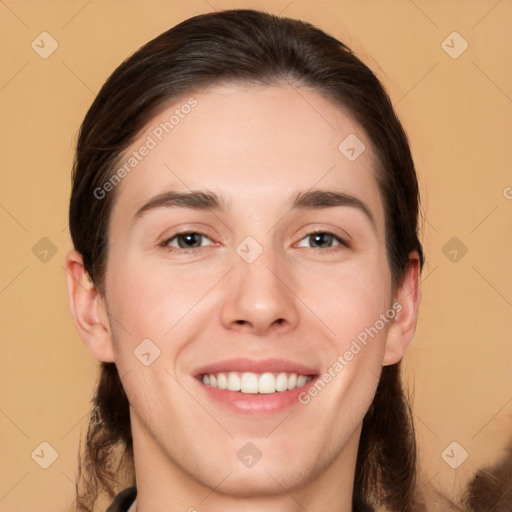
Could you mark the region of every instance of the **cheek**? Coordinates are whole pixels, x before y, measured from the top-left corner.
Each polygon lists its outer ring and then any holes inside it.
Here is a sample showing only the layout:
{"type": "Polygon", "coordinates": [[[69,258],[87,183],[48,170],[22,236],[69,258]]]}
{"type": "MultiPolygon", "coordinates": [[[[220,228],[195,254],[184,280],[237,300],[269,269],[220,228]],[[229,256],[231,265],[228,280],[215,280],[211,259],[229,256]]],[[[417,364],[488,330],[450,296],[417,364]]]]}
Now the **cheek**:
{"type": "Polygon", "coordinates": [[[163,265],[150,265],[146,262],[135,262],[125,261],[111,272],[108,279],[109,303],[113,315],[122,325],[125,335],[128,331],[133,337],[140,338],[163,339],[177,325],[187,321],[188,316],[200,302],[205,293],[214,285],[218,278],[205,270],[196,272],[184,271],[178,267],[174,267],[163,265]]]}
{"type": "Polygon", "coordinates": [[[346,345],[360,333],[374,325],[379,319],[391,306],[392,301],[389,270],[385,262],[376,258],[367,263],[362,259],[356,259],[336,268],[309,267],[307,273],[303,272],[299,279],[300,285],[298,294],[316,315],[317,319],[327,326],[338,351],[343,350],[346,345]]]}

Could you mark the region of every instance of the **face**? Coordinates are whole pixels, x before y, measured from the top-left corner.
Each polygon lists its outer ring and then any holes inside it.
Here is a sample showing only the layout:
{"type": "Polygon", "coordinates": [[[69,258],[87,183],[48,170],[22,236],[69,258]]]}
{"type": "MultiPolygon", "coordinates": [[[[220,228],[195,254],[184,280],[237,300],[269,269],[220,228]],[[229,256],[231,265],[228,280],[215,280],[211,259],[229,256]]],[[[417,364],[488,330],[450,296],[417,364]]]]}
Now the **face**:
{"type": "Polygon", "coordinates": [[[372,401],[383,363],[389,362],[387,342],[401,306],[393,290],[385,246],[385,222],[382,200],[375,180],[376,164],[368,136],[345,112],[313,91],[286,87],[223,85],[181,98],[162,110],[124,155],[119,164],[121,182],[112,186],[116,195],[109,228],[110,240],[103,301],[109,316],[111,351],[130,402],[134,444],[155,479],[181,478],[200,486],[217,487],[222,480],[222,491],[238,495],[303,487],[328,471],[337,473],[354,464],[362,419],[372,401]]]}

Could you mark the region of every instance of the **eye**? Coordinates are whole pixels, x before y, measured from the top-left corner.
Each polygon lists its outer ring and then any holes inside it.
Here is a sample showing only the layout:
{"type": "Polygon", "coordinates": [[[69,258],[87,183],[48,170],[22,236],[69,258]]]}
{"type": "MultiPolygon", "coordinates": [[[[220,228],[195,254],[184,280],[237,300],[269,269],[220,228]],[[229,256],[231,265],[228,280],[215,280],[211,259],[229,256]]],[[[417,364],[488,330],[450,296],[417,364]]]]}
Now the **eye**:
{"type": "Polygon", "coordinates": [[[341,246],[348,247],[348,244],[341,238],[331,233],[327,232],[321,232],[317,232],[311,233],[305,237],[299,242],[298,247],[309,247],[317,249],[330,249],[337,246],[341,246]]]}
{"type": "Polygon", "coordinates": [[[185,232],[176,234],[162,242],[160,245],[167,248],[176,249],[189,250],[193,250],[197,249],[206,245],[212,245],[212,242],[210,238],[204,234],[196,232],[185,232]],[[206,241],[211,243],[203,243],[206,241]]]}

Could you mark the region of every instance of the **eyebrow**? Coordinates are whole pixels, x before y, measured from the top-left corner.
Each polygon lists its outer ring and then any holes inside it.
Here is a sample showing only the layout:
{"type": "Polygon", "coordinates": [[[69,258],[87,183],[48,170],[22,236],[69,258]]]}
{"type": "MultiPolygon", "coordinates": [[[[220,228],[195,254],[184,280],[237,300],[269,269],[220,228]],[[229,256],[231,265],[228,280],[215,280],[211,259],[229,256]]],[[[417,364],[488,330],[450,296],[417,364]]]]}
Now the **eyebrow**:
{"type": "Polygon", "coordinates": [[[213,192],[205,191],[196,191],[184,192],[168,191],[153,197],[138,210],[135,215],[136,218],[140,217],[147,212],[154,209],[165,207],[177,207],[201,210],[207,210],[211,209],[218,210],[225,210],[224,204],[220,197],[213,192]]]}
{"type": "MultiPolygon", "coordinates": [[[[142,217],[148,211],[163,207],[168,208],[176,207],[193,209],[198,210],[217,210],[221,211],[226,210],[226,205],[220,196],[210,191],[193,190],[188,192],[184,192],[168,191],[153,197],[136,211],[135,219],[142,217]]],[[[371,211],[363,201],[352,195],[342,192],[336,192],[329,190],[323,190],[315,189],[298,193],[292,201],[290,210],[301,209],[321,209],[333,207],[344,206],[353,207],[359,209],[368,219],[376,229],[376,221],[371,211]]]]}
{"type": "Polygon", "coordinates": [[[341,192],[337,192],[324,190],[310,190],[308,191],[299,193],[294,200],[292,204],[292,209],[319,209],[332,207],[345,206],[357,208],[365,215],[375,229],[376,227],[376,221],[369,207],[361,200],[353,195],[341,192]]]}

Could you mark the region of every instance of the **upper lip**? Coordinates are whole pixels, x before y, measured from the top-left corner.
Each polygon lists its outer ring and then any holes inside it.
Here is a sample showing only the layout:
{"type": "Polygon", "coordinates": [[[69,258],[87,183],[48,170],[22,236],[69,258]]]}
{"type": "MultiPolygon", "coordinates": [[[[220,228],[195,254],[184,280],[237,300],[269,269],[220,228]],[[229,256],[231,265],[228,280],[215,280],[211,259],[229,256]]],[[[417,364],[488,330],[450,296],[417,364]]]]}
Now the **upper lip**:
{"type": "Polygon", "coordinates": [[[269,372],[274,373],[278,373],[282,372],[313,376],[318,374],[318,370],[292,361],[274,358],[261,360],[248,359],[244,358],[233,358],[231,359],[223,360],[199,367],[194,372],[194,376],[200,376],[206,374],[213,374],[223,372],[241,372],[264,373],[269,372]]]}

